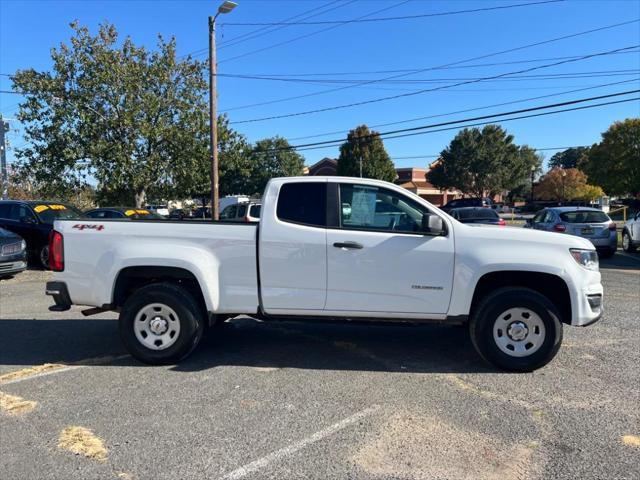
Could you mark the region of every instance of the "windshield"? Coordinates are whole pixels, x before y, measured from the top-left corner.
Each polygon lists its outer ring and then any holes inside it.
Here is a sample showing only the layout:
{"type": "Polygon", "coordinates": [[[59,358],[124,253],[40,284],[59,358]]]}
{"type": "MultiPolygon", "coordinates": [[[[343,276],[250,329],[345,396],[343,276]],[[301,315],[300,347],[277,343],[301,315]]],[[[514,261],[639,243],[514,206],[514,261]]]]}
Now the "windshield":
{"type": "Polygon", "coordinates": [[[606,223],[610,221],[610,219],[604,212],[598,211],[581,211],[577,211],[567,212],[560,213],[560,217],[563,222],[570,223],[606,223]]]}
{"type": "Polygon", "coordinates": [[[127,217],[134,219],[164,219],[165,217],[145,209],[129,209],[124,212],[127,217]]]}
{"type": "Polygon", "coordinates": [[[494,210],[486,208],[480,208],[478,209],[467,209],[457,211],[458,219],[496,219],[500,217],[494,210]]]}
{"type": "Polygon", "coordinates": [[[61,204],[37,204],[33,208],[41,222],[48,224],[53,224],[54,220],[59,219],[70,219],[72,220],[81,218],[81,213],[73,207],[61,204]]]}

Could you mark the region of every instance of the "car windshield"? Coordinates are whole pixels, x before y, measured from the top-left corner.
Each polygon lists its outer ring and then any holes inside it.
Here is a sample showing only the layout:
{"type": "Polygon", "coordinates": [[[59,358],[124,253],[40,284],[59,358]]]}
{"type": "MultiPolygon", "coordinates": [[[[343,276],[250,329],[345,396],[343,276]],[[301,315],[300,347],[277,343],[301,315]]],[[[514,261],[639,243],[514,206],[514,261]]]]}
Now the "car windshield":
{"type": "Polygon", "coordinates": [[[124,212],[125,216],[134,219],[165,219],[162,215],[157,214],[146,209],[129,209],[124,212]]]}
{"type": "Polygon", "coordinates": [[[462,209],[456,212],[460,219],[496,219],[500,217],[494,210],[486,208],[481,208],[479,209],[462,209]]]}
{"type": "Polygon", "coordinates": [[[560,214],[560,218],[563,222],[570,223],[605,223],[610,221],[610,219],[604,212],[598,211],[593,211],[575,210],[577,211],[564,212],[560,214]]]}
{"type": "Polygon", "coordinates": [[[81,212],[70,206],[61,204],[38,204],[33,206],[33,209],[42,223],[53,224],[54,221],[58,219],[70,219],[72,220],[81,218],[81,212]]]}

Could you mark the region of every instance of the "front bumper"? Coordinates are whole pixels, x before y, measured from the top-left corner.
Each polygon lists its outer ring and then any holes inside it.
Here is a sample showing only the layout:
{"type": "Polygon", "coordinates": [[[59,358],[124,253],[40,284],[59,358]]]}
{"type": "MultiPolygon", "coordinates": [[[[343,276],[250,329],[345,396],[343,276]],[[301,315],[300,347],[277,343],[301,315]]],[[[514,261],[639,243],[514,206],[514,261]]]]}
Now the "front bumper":
{"type": "Polygon", "coordinates": [[[68,291],[66,283],[62,282],[55,281],[51,282],[47,282],[45,291],[46,295],[52,296],[56,305],[49,306],[49,310],[58,312],[63,311],[69,310],[72,304],[68,291]]]}
{"type": "Polygon", "coordinates": [[[23,271],[27,269],[27,264],[26,260],[22,259],[15,260],[9,261],[2,259],[0,262],[0,276],[10,275],[18,273],[23,271]]]}
{"type": "Polygon", "coordinates": [[[602,318],[604,312],[603,297],[603,288],[600,279],[600,272],[593,272],[582,269],[580,278],[581,283],[576,285],[572,297],[572,306],[573,312],[571,324],[575,326],[587,326],[596,322],[602,318]]]}

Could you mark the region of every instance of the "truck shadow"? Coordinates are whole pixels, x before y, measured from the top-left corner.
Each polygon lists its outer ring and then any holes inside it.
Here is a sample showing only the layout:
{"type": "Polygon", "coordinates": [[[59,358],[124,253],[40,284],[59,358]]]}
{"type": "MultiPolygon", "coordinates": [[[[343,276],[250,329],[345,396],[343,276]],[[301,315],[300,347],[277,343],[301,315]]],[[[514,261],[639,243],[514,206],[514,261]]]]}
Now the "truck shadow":
{"type": "MultiPolygon", "coordinates": [[[[209,370],[221,366],[237,366],[267,369],[281,369],[285,368],[335,370],[429,373],[496,372],[480,359],[473,349],[466,328],[430,325],[385,325],[306,322],[260,322],[244,316],[210,329],[194,353],[177,365],[170,367],[173,371],[192,372],[209,370]]],[[[117,321],[112,319],[80,319],[76,320],[0,320],[0,368],[13,365],[28,366],[49,363],[74,363],[103,357],[107,360],[125,354],[117,332],[117,321]]],[[[124,366],[146,366],[129,357],[118,361],[113,365],[124,366]]]]}

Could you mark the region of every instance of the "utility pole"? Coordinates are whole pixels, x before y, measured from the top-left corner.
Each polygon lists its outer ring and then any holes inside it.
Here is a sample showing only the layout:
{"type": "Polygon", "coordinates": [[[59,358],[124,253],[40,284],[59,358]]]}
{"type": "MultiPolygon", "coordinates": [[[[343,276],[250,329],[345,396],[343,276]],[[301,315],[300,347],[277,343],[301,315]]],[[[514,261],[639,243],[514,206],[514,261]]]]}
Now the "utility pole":
{"type": "Polygon", "coordinates": [[[216,14],[208,17],[209,29],[209,95],[210,103],[209,107],[210,125],[211,178],[211,202],[212,220],[219,220],[219,173],[218,160],[217,137],[217,98],[216,77],[217,73],[215,35],[215,23],[218,15],[228,13],[234,9],[237,4],[231,1],[225,1],[220,5],[216,14]]]}
{"type": "Polygon", "coordinates": [[[0,168],[2,184],[2,192],[1,196],[2,200],[6,200],[8,197],[8,179],[6,157],[6,148],[7,150],[6,135],[5,135],[9,130],[9,123],[4,120],[0,113],[0,168]]]}

